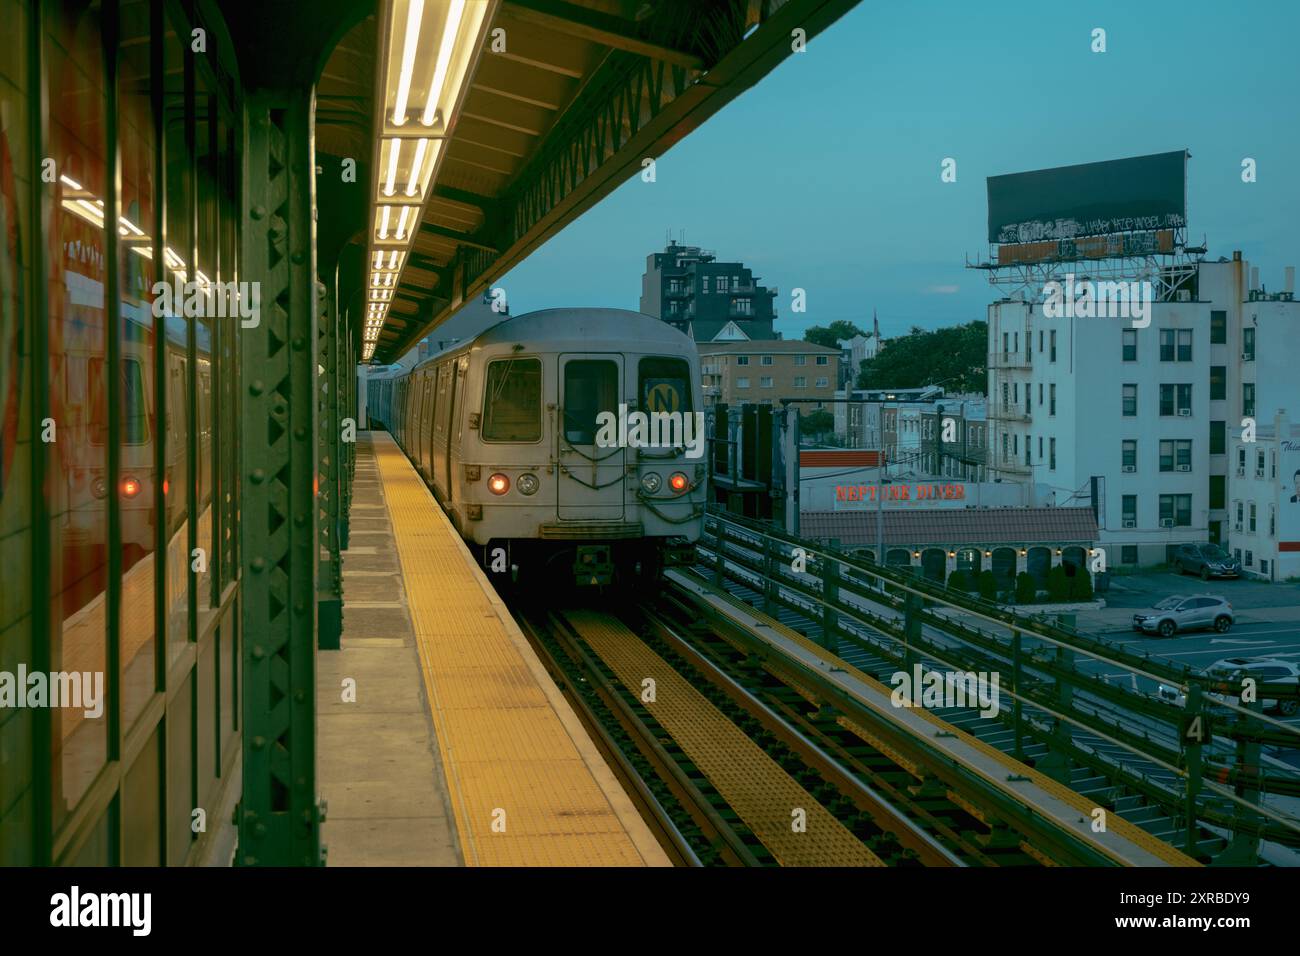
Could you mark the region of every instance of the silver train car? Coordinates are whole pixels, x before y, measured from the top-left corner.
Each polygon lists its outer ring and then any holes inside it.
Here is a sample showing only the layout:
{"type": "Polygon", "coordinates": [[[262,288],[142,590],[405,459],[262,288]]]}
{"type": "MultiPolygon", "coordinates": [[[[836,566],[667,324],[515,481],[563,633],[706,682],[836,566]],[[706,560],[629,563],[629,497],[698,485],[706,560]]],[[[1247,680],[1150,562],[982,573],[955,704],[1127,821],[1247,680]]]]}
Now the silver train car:
{"type": "Polygon", "coordinates": [[[692,561],[706,502],[707,460],[698,354],[693,341],[662,321],[640,313],[610,309],[552,309],[513,317],[412,367],[371,378],[367,387],[368,419],[389,431],[425,480],[453,524],[490,572],[528,580],[565,579],[586,586],[655,578],[663,567],[692,561]]]}

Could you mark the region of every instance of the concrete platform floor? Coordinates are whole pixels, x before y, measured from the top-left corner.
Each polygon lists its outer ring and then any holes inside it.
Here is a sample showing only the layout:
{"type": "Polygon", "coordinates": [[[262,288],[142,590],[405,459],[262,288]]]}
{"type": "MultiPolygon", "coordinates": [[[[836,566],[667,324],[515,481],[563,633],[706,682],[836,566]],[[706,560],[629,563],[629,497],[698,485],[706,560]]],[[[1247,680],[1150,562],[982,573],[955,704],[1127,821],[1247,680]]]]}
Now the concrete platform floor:
{"type": "Polygon", "coordinates": [[[345,607],[341,650],[318,653],[318,775],[320,794],[329,804],[322,832],[329,866],[463,866],[427,699],[389,518],[369,441],[358,441],[349,546],[343,555],[345,607]],[[345,681],[355,681],[355,702],[345,700],[345,681]]]}

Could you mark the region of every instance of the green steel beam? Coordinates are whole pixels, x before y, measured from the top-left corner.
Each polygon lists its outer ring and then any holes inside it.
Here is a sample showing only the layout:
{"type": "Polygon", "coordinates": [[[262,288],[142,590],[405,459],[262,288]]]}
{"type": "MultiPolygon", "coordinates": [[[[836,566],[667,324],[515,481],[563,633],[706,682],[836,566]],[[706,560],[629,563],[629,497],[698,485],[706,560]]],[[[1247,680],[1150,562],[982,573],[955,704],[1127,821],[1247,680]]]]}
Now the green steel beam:
{"type": "Polygon", "coordinates": [[[237,863],[248,866],[321,864],[320,825],[322,814],[316,797],[315,720],[317,523],[314,485],[317,478],[317,287],[315,271],[314,94],[311,86],[246,91],[243,158],[244,208],[242,243],[244,275],[261,284],[260,324],[240,329],[242,492],[240,519],[242,596],[243,768],[237,863]]]}
{"type": "Polygon", "coordinates": [[[323,370],[317,382],[318,413],[318,475],[317,514],[320,536],[317,598],[319,619],[319,648],[324,649],[339,649],[341,645],[342,619],[342,588],[340,546],[338,534],[339,499],[338,490],[341,423],[337,377],[338,351],[337,308],[332,295],[324,283],[317,281],[318,308],[317,347],[319,368],[323,370]]]}

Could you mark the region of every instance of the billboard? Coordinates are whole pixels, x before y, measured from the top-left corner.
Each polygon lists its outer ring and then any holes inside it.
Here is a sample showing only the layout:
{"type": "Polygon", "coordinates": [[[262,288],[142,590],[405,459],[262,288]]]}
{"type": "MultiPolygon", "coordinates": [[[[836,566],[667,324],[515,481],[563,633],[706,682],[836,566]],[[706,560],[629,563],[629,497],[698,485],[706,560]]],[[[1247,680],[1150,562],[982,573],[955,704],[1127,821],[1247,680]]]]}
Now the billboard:
{"type": "Polygon", "coordinates": [[[1036,243],[1131,232],[1154,232],[1186,226],[1186,149],[1167,153],[991,177],[987,179],[988,209],[988,241],[992,243],[1036,243]]]}

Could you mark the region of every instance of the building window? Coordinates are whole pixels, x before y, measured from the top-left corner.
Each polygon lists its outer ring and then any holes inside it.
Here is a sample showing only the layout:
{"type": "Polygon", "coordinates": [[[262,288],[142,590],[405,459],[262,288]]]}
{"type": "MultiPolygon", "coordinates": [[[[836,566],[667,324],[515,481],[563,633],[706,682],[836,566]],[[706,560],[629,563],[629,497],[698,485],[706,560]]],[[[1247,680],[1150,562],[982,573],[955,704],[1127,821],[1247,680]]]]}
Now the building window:
{"type": "Polygon", "coordinates": [[[1269,512],[1269,529],[1268,533],[1271,538],[1276,536],[1276,515],[1275,506],[1270,503],[1269,512]]]}
{"type": "Polygon", "coordinates": [[[1253,554],[1252,550],[1248,549],[1245,552],[1244,566],[1250,567],[1253,563],[1253,554]]]}
{"type": "Polygon", "coordinates": [[[1210,475],[1209,492],[1209,508],[1216,510],[1225,508],[1226,492],[1226,476],[1220,475],[1210,475]]]}
{"type": "Polygon", "coordinates": [[[1136,545],[1123,545],[1121,548],[1121,563],[1127,565],[1136,565],[1138,561],[1138,550],[1136,545]]]}
{"type": "Polygon", "coordinates": [[[1159,495],[1159,507],[1160,523],[1162,527],[1187,527],[1191,525],[1191,502],[1192,496],[1188,494],[1159,495]]]}
{"type": "Polygon", "coordinates": [[[747,377],[739,377],[735,386],[739,389],[748,389],[750,386],[750,379],[747,377]]]}
{"type": "Polygon", "coordinates": [[[762,376],[760,379],[760,388],[769,388],[773,387],[773,378],[770,376],[762,376]]]}
{"type": "Polygon", "coordinates": [[[1013,403],[1018,404],[1019,402],[1019,394],[1018,383],[1013,383],[1012,392],[1012,397],[1013,403]]]}
{"type": "Polygon", "coordinates": [[[806,376],[796,376],[794,379],[793,384],[795,388],[807,388],[807,383],[806,376]]]}
{"type": "Polygon", "coordinates": [[[1191,410],[1191,384],[1161,384],[1160,389],[1160,410],[1160,416],[1189,415],[1191,410]]]}
{"type": "Polygon", "coordinates": [[[1159,361],[1164,362],[1171,362],[1175,360],[1175,330],[1169,329],[1159,331],[1159,361]]]}
{"type": "Polygon", "coordinates": [[[716,291],[719,293],[726,293],[730,291],[730,277],[725,275],[720,275],[716,277],[716,291]]]}
{"type": "Polygon", "coordinates": [[[1257,451],[1256,474],[1256,478],[1263,478],[1265,473],[1265,453],[1262,449],[1257,451]]]}
{"type": "Polygon", "coordinates": [[[1252,501],[1249,503],[1248,516],[1248,531],[1252,533],[1256,532],[1257,508],[1256,503],[1252,501]]]}
{"type": "Polygon", "coordinates": [[[1255,338],[1256,330],[1253,328],[1243,328],[1242,333],[1242,361],[1255,361],[1255,338]]]}
{"type": "Polygon", "coordinates": [[[1040,461],[1043,456],[1043,440],[1042,436],[1038,436],[1038,454],[1040,461]]]}
{"type": "Polygon", "coordinates": [[[1211,366],[1210,373],[1210,400],[1226,400],[1226,366],[1211,366]]]}
{"type": "Polygon", "coordinates": [[[1049,408],[1049,415],[1054,416],[1056,413],[1056,386],[1053,382],[1049,387],[1049,397],[1050,401],[1049,408]]]}
{"type": "Polygon", "coordinates": [[[1056,440],[1054,436],[1049,439],[1049,470],[1055,470],[1056,466],[1056,440]]]}
{"type": "Polygon", "coordinates": [[[1137,495],[1123,495],[1121,500],[1122,502],[1122,520],[1125,527],[1136,527],[1137,495]]]}
{"type": "Polygon", "coordinates": [[[805,366],[806,364],[807,356],[802,354],[794,356],[794,364],[797,366],[805,366]]]}
{"type": "Polygon", "coordinates": [[[1126,384],[1122,386],[1122,415],[1126,417],[1133,417],[1137,415],[1137,390],[1138,386],[1135,384],[1126,384]]]}
{"type": "Polygon", "coordinates": [[[1181,329],[1177,331],[1177,349],[1176,360],[1179,362],[1188,362],[1192,361],[1192,342],[1193,332],[1189,329],[1181,329]]]}
{"type": "Polygon", "coordinates": [[[1226,311],[1212,310],[1210,314],[1210,332],[1211,336],[1210,340],[1211,344],[1227,344],[1227,330],[1226,311]]]}
{"type": "Polygon", "coordinates": [[[1031,466],[1031,444],[1027,437],[1025,449],[1025,463],[1026,467],[1031,466]]]}
{"type": "Polygon", "coordinates": [[[820,366],[824,366],[828,365],[829,357],[825,355],[816,356],[816,360],[815,364],[820,366]]]}
{"type": "Polygon", "coordinates": [[[1056,330],[1051,330],[1049,337],[1049,360],[1054,363],[1056,362],[1057,358],[1056,340],[1057,336],[1056,330]]]}
{"type": "Polygon", "coordinates": [[[1005,361],[1009,353],[1010,337],[1010,333],[1007,332],[1003,332],[1003,341],[1002,345],[1003,359],[1005,361]]]}
{"type": "Polygon", "coordinates": [[[1239,500],[1235,502],[1236,519],[1235,517],[1235,530],[1240,531],[1243,529],[1243,514],[1244,512],[1243,503],[1239,500]]]}
{"type": "Polygon", "coordinates": [[[710,285],[710,276],[706,274],[702,276],[702,291],[705,295],[710,292],[709,283],[710,285]]]}
{"type": "Polygon", "coordinates": [[[828,387],[828,377],[818,377],[815,382],[815,387],[820,388],[824,388],[828,387]]]}
{"type": "Polygon", "coordinates": [[[773,357],[770,355],[761,356],[760,364],[765,366],[769,366],[773,365],[773,357]]]}
{"type": "Polygon", "coordinates": [[[1038,403],[1041,408],[1043,403],[1044,389],[1043,383],[1039,382],[1038,385],[1038,403]]]}
{"type": "Polygon", "coordinates": [[[1243,416],[1253,417],[1255,413],[1255,383],[1242,383],[1242,412],[1243,416]]]}
{"type": "Polygon", "coordinates": [[[1137,440],[1122,440],[1122,469],[1127,472],[1135,472],[1137,465],[1137,440]]]}
{"type": "Polygon", "coordinates": [[[1137,333],[1136,329],[1127,329],[1122,331],[1122,360],[1128,362],[1132,362],[1137,360],[1137,333]]]}
{"type": "Polygon", "coordinates": [[[733,314],[745,316],[752,315],[752,300],[746,297],[732,299],[731,306],[733,314]]]}
{"type": "Polygon", "coordinates": [[[749,363],[749,356],[745,355],[738,355],[736,358],[736,365],[747,366],[749,363]]]}
{"type": "Polygon", "coordinates": [[[1185,471],[1191,471],[1191,440],[1162,440],[1159,444],[1159,468],[1160,472],[1185,471]]]}
{"type": "Polygon", "coordinates": [[[1226,454],[1226,421],[1212,421],[1210,424],[1210,454],[1226,454]]]}

